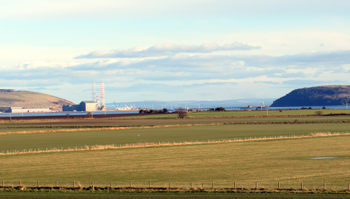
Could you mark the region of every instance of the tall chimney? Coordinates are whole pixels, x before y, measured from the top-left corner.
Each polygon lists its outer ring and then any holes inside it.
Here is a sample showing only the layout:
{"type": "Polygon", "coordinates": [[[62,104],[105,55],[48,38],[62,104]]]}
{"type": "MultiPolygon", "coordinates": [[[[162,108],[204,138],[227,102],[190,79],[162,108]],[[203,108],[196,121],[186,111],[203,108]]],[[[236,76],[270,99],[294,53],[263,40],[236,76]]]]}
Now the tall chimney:
{"type": "Polygon", "coordinates": [[[105,103],[104,88],[104,82],[100,82],[100,90],[101,104],[102,109],[103,109],[107,108],[105,107],[105,103]]]}
{"type": "Polygon", "coordinates": [[[94,102],[97,102],[96,97],[95,85],[95,81],[93,84],[93,88],[92,99],[94,102]]]}

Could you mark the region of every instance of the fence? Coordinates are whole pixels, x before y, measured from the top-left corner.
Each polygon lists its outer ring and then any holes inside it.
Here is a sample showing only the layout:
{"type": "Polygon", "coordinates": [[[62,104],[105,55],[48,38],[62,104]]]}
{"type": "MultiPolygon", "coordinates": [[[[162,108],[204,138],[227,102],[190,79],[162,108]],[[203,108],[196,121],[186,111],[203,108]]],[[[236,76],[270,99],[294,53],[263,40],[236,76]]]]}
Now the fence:
{"type": "Polygon", "coordinates": [[[0,189],[32,190],[93,190],[111,190],[131,192],[130,191],[136,192],[141,191],[168,191],[172,192],[193,191],[199,191],[234,192],[262,192],[266,193],[271,192],[316,192],[314,191],[323,192],[341,192],[350,194],[350,183],[342,185],[328,184],[327,183],[319,184],[318,186],[305,184],[303,182],[299,183],[293,183],[293,186],[287,186],[279,182],[275,182],[266,186],[269,183],[261,184],[256,182],[250,186],[245,183],[244,184],[248,186],[242,186],[238,183],[232,181],[231,186],[224,185],[221,183],[214,182],[198,183],[189,182],[183,183],[179,182],[173,183],[172,182],[164,183],[159,182],[155,183],[148,181],[149,182],[135,183],[131,182],[127,183],[114,183],[111,181],[107,184],[95,183],[92,181],[87,185],[82,186],[78,181],[73,181],[69,184],[60,185],[57,180],[53,183],[42,184],[38,181],[35,182],[31,181],[26,184],[21,181],[14,183],[5,183],[5,181],[1,181],[0,189]]]}

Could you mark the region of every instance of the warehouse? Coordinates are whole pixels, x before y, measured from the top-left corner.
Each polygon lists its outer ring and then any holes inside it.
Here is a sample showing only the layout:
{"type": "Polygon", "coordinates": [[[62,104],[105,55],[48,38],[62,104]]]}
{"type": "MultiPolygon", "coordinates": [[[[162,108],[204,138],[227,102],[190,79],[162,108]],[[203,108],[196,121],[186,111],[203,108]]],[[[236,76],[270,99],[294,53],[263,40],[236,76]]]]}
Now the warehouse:
{"type": "Polygon", "coordinates": [[[62,108],[63,111],[97,111],[98,109],[98,103],[93,101],[83,101],[79,104],[75,105],[63,105],[62,108]]]}
{"type": "Polygon", "coordinates": [[[80,106],[83,112],[84,111],[97,111],[99,106],[97,102],[91,101],[82,101],[80,104],[80,106]]]}
{"type": "Polygon", "coordinates": [[[33,108],[25,109],[21,107],[10,107],[8,111],[10,113],[34,113],[47,112],[51,112],[50,108],[33,108]]]}

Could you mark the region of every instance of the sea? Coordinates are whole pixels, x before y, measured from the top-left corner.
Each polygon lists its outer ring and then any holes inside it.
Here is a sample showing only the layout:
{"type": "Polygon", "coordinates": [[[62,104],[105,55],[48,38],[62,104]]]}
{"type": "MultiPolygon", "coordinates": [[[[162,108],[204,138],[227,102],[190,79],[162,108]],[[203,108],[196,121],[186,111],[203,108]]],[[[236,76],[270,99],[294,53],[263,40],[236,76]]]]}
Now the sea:
{"type": "MultiPolygon", "coordinates": [[[[20,117],[27,116],[25,117],[32,116],[61,116],[66,115],[69,113],[70,116],[79,115],[86,115],[90,112],[84,112],[81,111],[77,112],[62,112],[40,113],[19,113],[14,114],[10,113],[0,113],[0,117],[20,117]]],[[[304,107],[304,108],[321,109],[324,107],[327,109],[348,109],[349,107],[345,105],[335,105],[331,106],[301,106],[279,107],[261,107],[257,106],[249,110],[296,110],[300,109],[304,107]]],[[[137,114],[140,112],[136,111],[115,111],[115,106],[109,105],[111,106],[107,106],[107,110],[105,111],[100,111],[92,112],[93,115],[97,115],[124,114],[137,114]]],[[[235,107],[231,106],[233,107],[223,107],[227,110],[244,110],[245,107],[235,107]]],[[[215,107],[209,108],[205,108],[201,107],[200,110],[206,111],[207,110],[213,109],[215,107]]],[[[193,107],[192,109],[197,110],[200,108],[193,107]]]]}

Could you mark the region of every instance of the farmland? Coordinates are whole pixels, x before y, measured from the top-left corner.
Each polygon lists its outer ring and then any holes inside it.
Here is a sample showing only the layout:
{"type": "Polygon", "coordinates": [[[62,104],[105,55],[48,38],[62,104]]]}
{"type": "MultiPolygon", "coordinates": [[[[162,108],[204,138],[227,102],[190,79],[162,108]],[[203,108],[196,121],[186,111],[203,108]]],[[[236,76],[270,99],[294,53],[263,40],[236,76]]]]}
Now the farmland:
{"type": "MultiPolygon", "coordinates": [[[[278,110],[271,110],[265,111],[267,110],[258,111],[260,110],[246,111],[238,111],[212,112],[208,111],[200,112],[192,112],[187,115],[190,117],[203,117],[222,116],[258,116],[273,115],[271,116],[278,115],[314,115],[316,111],[321,111],[323,115],[324,114],[336,114],[343,113],[350,114],[350,110],[345,109],[321,109],[323,110],[317,109],[307,109],[303,110],[284,110],[281,112],[278,110]]],[[[142,116],[145,117],[169,117],[166,115],[160,116],[154,115],[150,116],[142,116]]],[[[176,117],[175,113],[172,117],[176,117]]],[[[128,116],[131,117],[138,117],[136,116],[128,116]]]]}
{"type": "Polygon", "coordinates": [[[205,117],[197,118],[199,117],[194,117],[183,119],[175,118],[176,114],[173,114],[174,117],[166,118],[159,117],[159,115],[156,116],[159,118],[145,118],[141,117],[135,118],[114,118],[92,119],[73,119],[69,120],[65,119],[57,120],[30,121],[12,122],[4,122],[0,123],[0,132],[12,131],[33,130],[45,129],[60,128],[75,128],[106,127],[131,127],[162,125],[200,124],[227,123],[233,123],[276,122],[295,122],[296,119],[298,122],[309,121],[350,121],[350,116],[314,116],[302,117],[298,116],[278,117],[264,117],[260,116],[256,117],[241,117],[213,116],[205,117]]]}
{"type": "Polygon", "coordinates": [[[23,155],[1,156],[0,173],[6,183],[17,184],[20,179],[24,185],[35,184],[37,180],[46,185],[53,185],[56,180],[62,185],[69,185],[75,180],[86,186],[93,180],[96,185],[108,185],[111,181],[117,186],[125,186],[132,182],[134,186],[146,186],[150,180],[154,186],[163,186],[171,182],[173,186],[188,187],[192,181],[198,187],[202,183],[209,188],[214,180],[216,186],[233,186],[233,182],[242,187],[253,187],[257,181],[264,187],[275,187],[279,181],[283,187],[298,187],[301,181],[309,188],[322,188],[324,182],[327,182],[328,186],[338,189],[347,188],[349,176],[350,156],[349,136],[342,136],[338,137],[316,138],[294,140],[268,141],[187,146],[145,148],[115,150],[51,153],[23,155]],[[330,157],[338,157],[339,158],[318,160],[309,159],[315,157],[330,157]]]}
{"type": "MultiPolygon", "coordinates": [[[[322,188],[326,182],[328,189],[346,189],[349,182],[350,150],[350,135],[333,136],[272,140],[265,140],[241,142],[170,146],[159,146],[149,147],[83,151],[37,153],[6,155],[0,155],[0,176],[6,185],[18,185],[19,179],[23,185],[34,186],[39,181],[41,185],[53,186],[56,181],[61,185],[72,186],[73,180],[83,186],[89,186],[92,180],[96,186],[107,186],[112,182],[114,186],[130,186],[130,181],[133,186],[146,187],[151,182],[153,186],[163,187],[169,185],[178,187],[189,188],[191,182],[194,187],[211,187],[213,182],[218,187],[232,187],[234,182],[239,187],[254,187],[258,181],[259,187],[276,188],[278,181],[283,188],[300,187],[300,183],[304,183],[304,187],[310,189],[322,188]],[[315,157],[335,157],[327,159],[311,159],[315,157]]],[[[149,117],[84,119],[16,121],[0,123],[0,152],[52,148],[71,148],[85,146],[118,144],[198,141],[205,140],[240,139],[246,138],[303,135],[320,132],[350,132],[349,124],[350,116],[345,115],[335,116],[304,116],[306,109],[299,112],[293,109],[290,115],[281,115],[277,117],[236,117],[235,112],[191,113],[191,118],[181,119],[176,119],[174,114],[170,117],[149,117]],[[115,127],[127,127],[127,129],[119,128],[115,127]]],[[[335,113],[342,113],[342,110],[331,110],[335,113]]]]}
{"type": "Polygon", "coordinates": [[[0,152],[7,150],[16,150],[20,151],[24,149],[47,148],[62,148],[72,147],[70,148],[85,146],[100,145],[136,143],[155,142],[176,142],[226,139],[232,139],[236,138],[273,136],[290,135],[300,135],[321,132],[343,132],[350,131],[349,124],[343,124],[323,123],[321,124],[279,124],[269,125],[265,124],[245,125],[212,125],[181,127],[153,128],[146,128],[119,130],[111,130],[66,132],[44,133],[16,134],[1,135],[0,146],[0,152]]]}

